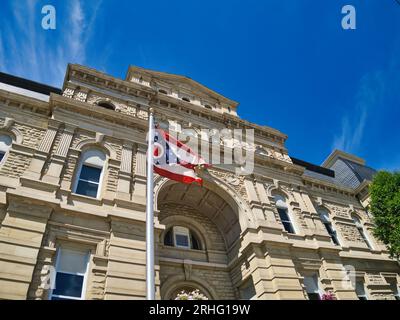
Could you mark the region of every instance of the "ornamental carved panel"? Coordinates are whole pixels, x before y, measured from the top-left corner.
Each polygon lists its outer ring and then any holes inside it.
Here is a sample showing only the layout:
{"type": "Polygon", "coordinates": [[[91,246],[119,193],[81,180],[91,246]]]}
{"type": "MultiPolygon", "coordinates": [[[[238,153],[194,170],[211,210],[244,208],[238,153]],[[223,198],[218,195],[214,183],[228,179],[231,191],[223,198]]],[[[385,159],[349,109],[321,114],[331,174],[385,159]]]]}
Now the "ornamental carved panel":
{"type": "Polygon", "coordinates": [[[243,176],[237,176],[231,173],[225,172],[209,169],[208,172],[213,176],[223,180],[233,188],[244,200],[248,201],[248,198],[246,190],[244,185],[244,181],[245,177],[243,176]]]}

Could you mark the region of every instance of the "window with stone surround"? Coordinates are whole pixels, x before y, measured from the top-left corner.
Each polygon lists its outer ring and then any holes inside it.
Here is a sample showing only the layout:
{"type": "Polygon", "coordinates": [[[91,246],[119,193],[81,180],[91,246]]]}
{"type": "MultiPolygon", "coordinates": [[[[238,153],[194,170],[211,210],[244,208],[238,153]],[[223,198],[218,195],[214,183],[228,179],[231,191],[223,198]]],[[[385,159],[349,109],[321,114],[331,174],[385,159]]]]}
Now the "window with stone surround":
{"type": "Polygon", "coordinates": [[[104,172],[104,168],[106,159],[106,155],[101,151],[96,149],[92,149],[84,152],[81,158],[78,168],[74,189],[74,193],[94,198],[98,198],[101,192],[101,188],[104,172]]]}
{"type": "Polygon", "coordinates": [[[96,104],[100,107],[111,110],[116,110],[115,105],[108,101],[101,101],[96,104]]]}
{"type": "Polygon", "coordinates": [[[68,249],[60,247],[57,251],[57,255],[55,269],[56,269],[55,284],[55,288],[50,292],[50,300],[81,300],[85,299],[85,295],[90,252],[68,249]]]}
{"type": "Polygon", "coordinates": [[[386,278],[386,280],[388,283],[392,292],[396,300],[400,300],[400,291],[399,284],[396,280],[396,278],[386,278]]]}
{"type": "Polygon", "coordinates": [[[333,226],[332,222],[331,222],[328,210],[327,210],[324,208],[319,208],[318,211],[320,218],[326,229],[331,238],[332,243],[336,245],[340,245],[337,235],[337,233],[333,226]]]}
{"type": "Polygon", "coordinates": [[[289,213],[289,209],[286,203],[286,199],[281,195],[280,196],[279,194],[274,196],[277,209],[279,216],[284,228],[288,233],[292,233],[292,234],[296,233],[289,213]]]}
{"type": "Polygon", "coordinates": [[[12,140],[10,136],[2,134],[0,134],[0,165],[4,162],[8,151],[10,149],[12,142],[12,140]]]}
{"type": "Polygon", "coordinates": [[[359,300],[368,300],[368,297],[365,288],[365,284],[364,279],[360,278],[359,277],[356,281],[356,283],[355,287],[357,296],[359,300]]]}
{"type": "Polygon", "coordinates": [[[307,295],[309,300],[321,300],[320,290],[319,287],[318,277],[315,273],[314,275],[305,276],[304,279],[304,284],[307,295]]]}
{"type": "Polygon", "coordinates": [[[164,245],[169,246],[173,246],[179,248],[198,250],[201,250],[201,243],[196,235],[193,231],[188,228],[180,226],[174,226],[168,230],[165,234],[164,239],[164,245]]]}
{"type": "Polygon", "coordinates": [[[365,230],[363,225],[359,217],[355,215],[352,215],[352,218],[358,230],[360,235],[368,247],[369,249],[373,249],[372,244],[366,231],[365,230]]]}

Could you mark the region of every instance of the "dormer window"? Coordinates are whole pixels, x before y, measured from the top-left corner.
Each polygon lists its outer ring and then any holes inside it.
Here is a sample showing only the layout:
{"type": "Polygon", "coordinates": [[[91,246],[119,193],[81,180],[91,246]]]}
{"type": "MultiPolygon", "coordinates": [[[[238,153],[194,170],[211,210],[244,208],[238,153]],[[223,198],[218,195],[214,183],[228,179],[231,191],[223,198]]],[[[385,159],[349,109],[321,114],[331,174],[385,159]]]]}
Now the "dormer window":
{"type": "Polygon", "coordinates": [[[106,101],[101,101],[97,103],[98,106],[103,108],[111,110],[115,110],[115,106],[110,102],[106,101]]]}

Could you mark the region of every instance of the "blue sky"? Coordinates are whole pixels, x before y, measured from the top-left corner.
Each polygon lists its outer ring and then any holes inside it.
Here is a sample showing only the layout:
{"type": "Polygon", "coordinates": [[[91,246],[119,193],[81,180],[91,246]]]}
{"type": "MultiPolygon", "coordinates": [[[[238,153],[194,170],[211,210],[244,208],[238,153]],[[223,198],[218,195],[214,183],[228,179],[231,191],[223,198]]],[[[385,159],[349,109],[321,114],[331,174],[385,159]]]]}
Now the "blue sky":
{"type": "Polygon", "coordinates": [[[289,136],[287,143],[290,155],[319,165],[335,147],[365,158],[368,164],[379,169],[400,170],[400,4],[394,0],[264,0],[194,1],[186,0],[152,1],[70,0],[66,1],[34,0],[3,1],[1,5],[0,44],[0,70],[52,85],[61,86],[68,62],[84,64],[123,79],[130,64],[152,69],[188,76],[240,103],[238,111],[240,116],[250,121],[276,128],[289,136]],[[57,30],[41,29],[41,8],[47,4],[53,4],[57,11],[57,30]],[[342,6],[350,3],[357,9],[357,30],[343,30],[341,26],[342,6]]]}

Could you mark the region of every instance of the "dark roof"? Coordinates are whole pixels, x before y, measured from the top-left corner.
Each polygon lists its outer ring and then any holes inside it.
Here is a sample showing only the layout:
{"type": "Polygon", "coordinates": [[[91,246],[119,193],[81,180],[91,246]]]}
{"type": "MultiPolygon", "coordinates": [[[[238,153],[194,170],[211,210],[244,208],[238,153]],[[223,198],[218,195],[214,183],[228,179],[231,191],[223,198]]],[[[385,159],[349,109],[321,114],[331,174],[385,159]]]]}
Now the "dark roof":
{"type": "Polygon", "coordinates": [[[364,165],[359,164],[350,160],[339,157],[331,168],[336,171],[336,179],[347,186],[352,188],[356,188],[365,180],[372,181],[373,177],[376,172],[377,171],[373,169],[364,165]]]}
{"type": "Polygon", "coordinates": [[[314,172],[330,177],[335,177],[335,173],[334,171],[317,165],[292,157],[291,158],[293,163],[304,167],[308,170],[314,172]]]}
{"type": "Polygon", "coordinates": [[[30,80],[22,78],[12,75],[1,72],[0,73],[0,82],[3,83],[24,89],[32,91],[43,94],[48,95],[53,92],[54,93],[61,94],[63,90],[47,85],[43,84],[30,80]]]}
{"type": "Polygon", "coordinates": [[[316,179],[334,184],[343,187],[355,189],[365,180],[371,181],[376,172],[377,171],[364,165],[359,164],[350,160],[339,157],[330,169],[325,168],[293,157],[291,157],[293,163],[305,167],[304,175],[316,179]]]}

